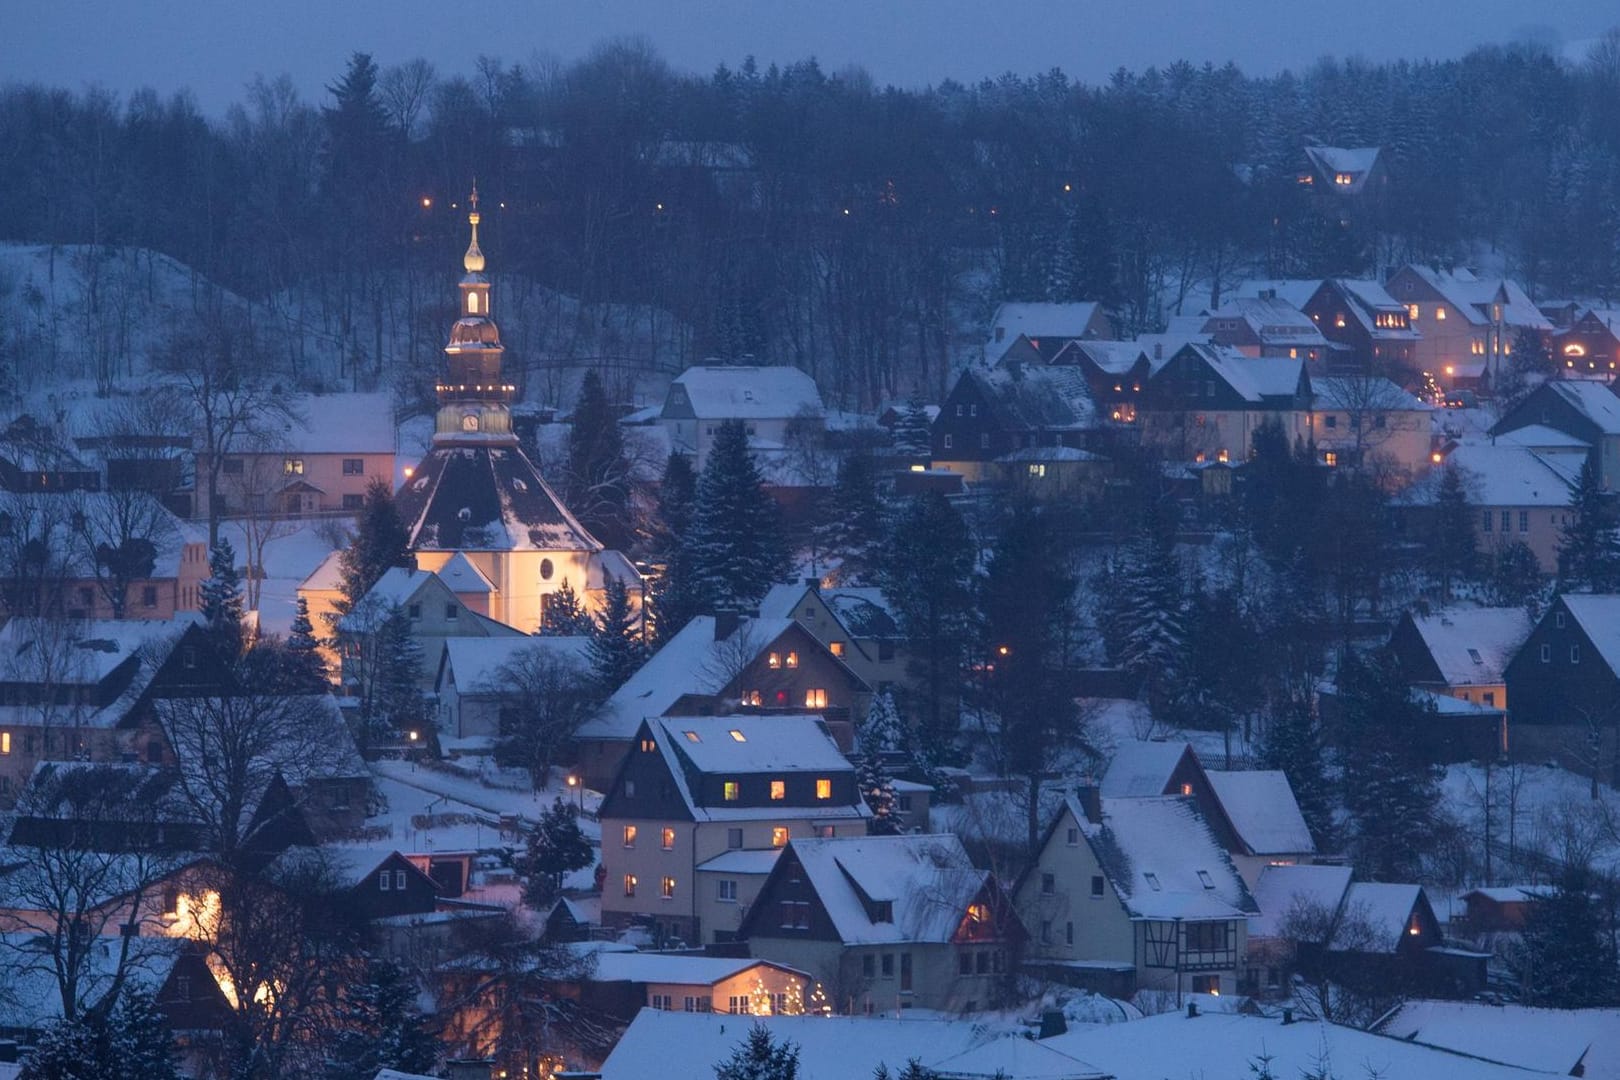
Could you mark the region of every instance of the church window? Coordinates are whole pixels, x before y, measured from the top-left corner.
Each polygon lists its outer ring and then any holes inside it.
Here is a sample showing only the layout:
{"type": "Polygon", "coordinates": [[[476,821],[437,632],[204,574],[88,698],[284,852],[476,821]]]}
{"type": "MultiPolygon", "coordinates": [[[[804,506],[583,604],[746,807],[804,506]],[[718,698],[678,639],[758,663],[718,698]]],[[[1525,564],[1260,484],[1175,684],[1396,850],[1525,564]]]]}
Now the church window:
{"type": "Polygon", "coordinates": [[[540,575],[543,580],[550,580],[554,573],[554,563],[548,558],[542,560],[540,566],[540,575]]]}
{"type": "Polygon", "coordinates": [[[469,314],[477,314],[479,311],[479,298],[477,292],[472,292],[468,294],[468,310],[469,314]]]}

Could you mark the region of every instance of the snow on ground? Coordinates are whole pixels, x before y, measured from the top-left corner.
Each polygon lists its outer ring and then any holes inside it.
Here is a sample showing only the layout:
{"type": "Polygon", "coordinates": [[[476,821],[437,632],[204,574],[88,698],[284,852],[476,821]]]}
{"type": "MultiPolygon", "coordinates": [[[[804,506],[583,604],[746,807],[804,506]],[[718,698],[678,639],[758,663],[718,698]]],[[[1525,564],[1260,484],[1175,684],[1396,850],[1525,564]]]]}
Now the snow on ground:
{"type": "MultiPolygon", "coordinates": [[[[1620,792],[1600,783],[1595,800],[1591,779],[1554,765],[1493,766],[1490,777],[1491,833],[1497,852],[1505,854],[1509,846],[1559,861],[1571,849],[1591,850],[1594,869],[1612,874],[1620,870],[1620,792]]],[[[1483,842],[1486,772],[1482,765],[1459,764],[1448,767],[1442,786],[1444,804],[1449,814],[1483,842]]]]}
{"type": "Polygon", "coordinates": [[[491,821],[497,821],[504,815],[512,815],[524,823],[533,823],[558,797],[582,806],[586,814],[579,819],[582,830],[593,839],[599,839],[600,827],[594,818],[602,797],[597,793],[567,787],[564,771],[555,771],[547,787],[539,791],[529,791],[527,774],[521,770],[503,769],[481,757],[478,764],[470,764],[466,768],[420,765],[411,761],[388,760],[371,763],[374,774],[419,792],[427,800],[442,798],[472,809],[491,821]]]}
{"type": "MultiPolygon", "coordinates": [[[[283,635],[288,632],[296,609],[297,587],[335,548],[323,535],[322,521],[298,522],[291,533],[267,543],[264,554],[266,577],[261,584],[260,607],[260,626],[263,631],[283,635]]],[[[240,562],[244,559],[246,546],[240,522],[222,522],[221,536],[232,544],[240,562]]]]}
{"type": "Polygon", "coordinates": [[[1094,740],[1106,759],[1119,744],[1133,740],[1158,739],[1190,743],[1203,766],[1208,769],[1239,769],[1253,766],[1259,758],[1256,740],[1245,740],[1242,728],[1232,731],[1229,738],[1221,732],[1176,728],[1152,717],[1146,703],[1127,699],[1090,698],[1081,700],[1081,708],[1094,740]]]}
{"type": "Polygon", "coordinates": [[[381,814],[367,819],[365,828],[378,834],[367,841],[368,846],[392,846],[404,851],[480,850],[493,847],[514,847],[519,841],[509,836],[503,837],[498,826],[498,820],[477,807],[425,791],[404,781],[393,778],[375,766],[394,763],[373,763],[373,782],[386,807],[381,814]]]}

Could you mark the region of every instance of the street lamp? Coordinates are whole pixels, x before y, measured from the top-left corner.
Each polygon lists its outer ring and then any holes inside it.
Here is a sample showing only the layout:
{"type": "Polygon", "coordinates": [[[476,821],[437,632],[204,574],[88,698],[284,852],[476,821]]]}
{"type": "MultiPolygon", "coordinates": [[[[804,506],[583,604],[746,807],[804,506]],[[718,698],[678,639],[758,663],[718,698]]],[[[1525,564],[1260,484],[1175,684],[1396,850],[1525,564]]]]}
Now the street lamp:
{"type": "Polygon", "coordinates": [[[566,783],[569,788],[576,789],[579,809],[583,812],[583,787],[580,777],[574,774],[569,774],[566,778],[566,783]]]}

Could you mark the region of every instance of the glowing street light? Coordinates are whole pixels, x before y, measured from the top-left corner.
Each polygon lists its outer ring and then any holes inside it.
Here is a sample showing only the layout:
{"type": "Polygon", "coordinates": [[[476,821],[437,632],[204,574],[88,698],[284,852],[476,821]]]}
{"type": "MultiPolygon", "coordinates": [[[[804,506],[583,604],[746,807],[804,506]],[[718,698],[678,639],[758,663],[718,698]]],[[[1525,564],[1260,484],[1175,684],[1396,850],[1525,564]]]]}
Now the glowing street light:
{"type": "Polygon", "coordinates": [[[420,201],[420,203],[423,209],[429,209],[432,205],[432,201],[431,197],[423,196],[420,201]]]}
{"type": "Polygon", "coordinates": [[[577,794],[578,805],[581,811],[583,810],[583,787],[581,779],[577,774],[569,774],[566,778],[566,783],[569,788],[576,790],[577,794]]]}

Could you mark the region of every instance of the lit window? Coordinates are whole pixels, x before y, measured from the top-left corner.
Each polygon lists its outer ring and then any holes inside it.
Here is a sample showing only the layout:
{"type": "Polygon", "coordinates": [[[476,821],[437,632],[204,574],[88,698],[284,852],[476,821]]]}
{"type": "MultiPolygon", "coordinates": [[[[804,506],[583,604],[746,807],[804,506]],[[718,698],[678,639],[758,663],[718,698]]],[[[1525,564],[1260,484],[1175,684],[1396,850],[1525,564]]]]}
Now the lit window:
{"type": "Polygon", "coordinates": [[[785,660],[785,666],[789,669],[795,669],[798,667],[799,659],[795,651],[791,651],[787,653],[785,660]]]}
{"type": "Polygon", "coordinates": [[[741,704],[747,706],[760,706],[762,699],[761,693],[758,689],[744,690],[740,700],[741,704]]]}
{"type": "Polygon", "coordinates": [[[1223,448],[1217,452],[1217,461],[1221,463],[1228,463],[1230,459],[1228,450],[1223,448]]]}
{"type": "Polygon", "coordinates": [[[784,826],[772,827],[772,846],[778,848],[786,845],[790,837],[789,828],[784,826]]]}
{"type": "Polygon", "coordinates": [[[684,732],[684,734],[688,741],[694,743],[698,743],[701,741],[700,737],[696,731],[688,730],[684,732]]]}
{"type": "Polygon", "coordinates": [[[1586,356],[1586,350],[1583,345],[1576,343],[1565,344],[1563,351],[1564,355],[1571,357],[1582,357],[1586,356]]]}
{"type": "Polygon", "coordinates": [[[1408,315],[1411,320],[1418,320],[1420,313],[1419,305],[1415,303],[1408,305],[1408,315]]]}
{"type": "Polygon", "coordinates": [[[634,848],[637,834],[637,826],[633,825],[625,825],[622,829],[622,845],[626,848],[634,848]]]}
{"type": "Polygon", "coordinates": [[[806,708],[825,708],[827,704],[827,691],[823,688],[812,688],[806,690],[805,701],[806,708]]]}
{"type": "Polygon", "coordinates": [[[1344,314],[1341,312],[1336,314],[1335,323],[1336,328],[1344,328],[1346,325],[1346,319],[1344,314]]]}
{"type": "Polygon", "coordinates": [[[1446,319],[1446,310],[1442,307],[1436,307],[1434,316],[1437,321],[1442,321],[1446,319]]]}
{"type": "Polygon", "coordinates": [[[773,801],[777,801],[785,799],[785,781],[781,780],[772,780],[770,783],[770,797],[773,801]]]}
{"type": "Polygon", "coordinates": [[[477,293],[471,291],[468,295],[468,312],[471,314],[477,314],[479,309],[479,299],[477,293]]]}
{"type": "Polygon", "coordinates": [[[675,842],[675,829],[671,827],[663,827],[662,832],[662,848],[667,851],[673,849],[675,842]]]}
{"type": "Polygon", "coordinates": [[[1046,474],[1046,468],[1044,464],[1036,464],[1028,465],[1028,473],[1031,477],[1038,478],[1044,478],[1046,474]]]}
{"type": "Polygon", "coordinates": [[[771,652],[768,657],[768,667],[773,670],[782,668],[782,659],[780,654],[776,652],[771,652]]]}
{"type": "Polygon", "coordinates": [[[829,644],[829,650],[836,658],[843,658],[845,654],[845,643],[841,641],[834,641],[829,644]]]}
{"type": "Polygon", "coordinates": [[[635,874],[625,874],[623,880],[623,892],[625,897],[634,897],[636,894],[636,888],[638,880],[635,874]]]}
{"type": "Polygon", "coordinates": [[[988,921],[988,910],[987,905],[980,903],[973,903],[968,906],[967,913],[968,920],[974,923],[982,923],[988,921]]]}
{"type": "Polygon", "coordinates": [[[657,748],[655,739],[650,738],[644,738],[640,740],[640,750],[644,753],[650,753],[655,752],[657,748]]]}
{"type": "Polygon", "coordinates": [[[293,458],[285,458],[283,462],[283,469],[284,475],[303,475],[304,471],[304,463],[303,459],[293,458]]]}
{"type": "Polygon", "coordinates": [[[738,743],[742,743],[747,741],[746,737],[739,729],[731,729],[729,732],[731,738],[738,743]]]}
{"type": "Polygon", "coordinates": [[[675,879],[670,876],[664,876],[661,881],[661,898],[667,900],[674,898],[675,886],[675,879]]]}
{"type": "Polygon", "coordinates": [[[725,801],[737,801],[739,797],[739,783],[736,781],[725,781],[723,785],[723,797],[725,801]]]}
{"type": "Polygon", "coordinates": [[[1338,456],[1336,452],[1330,451],[1324,452],[1324,464],[1330,467],[1335,467],[1338,462],[1338,456]]]}
{"type": "Polygon", "coordinates": [[[832,794],[832,784],[830,778],[820,778],[816,780],[816,797],[820,800],[826,800],[831,798],[832,794]]]}
{"type": "Polygon", "coordinates": [[[11,752],[11,733],[8,731],[4,732],[0,732],[0,755],[9,755],[11,752]]]}
{"type": "Polygon", "coordinates": [[[1191,783],[1184,783],[1180,785],[1180,792],[1182,796],[1191,796],[1193,793],[1193,789],[1191,783]]]}

